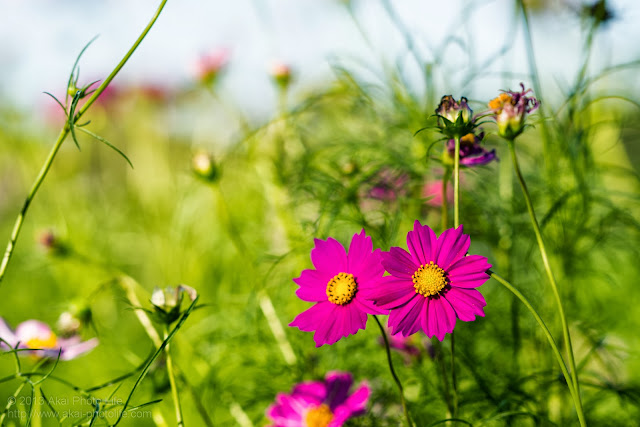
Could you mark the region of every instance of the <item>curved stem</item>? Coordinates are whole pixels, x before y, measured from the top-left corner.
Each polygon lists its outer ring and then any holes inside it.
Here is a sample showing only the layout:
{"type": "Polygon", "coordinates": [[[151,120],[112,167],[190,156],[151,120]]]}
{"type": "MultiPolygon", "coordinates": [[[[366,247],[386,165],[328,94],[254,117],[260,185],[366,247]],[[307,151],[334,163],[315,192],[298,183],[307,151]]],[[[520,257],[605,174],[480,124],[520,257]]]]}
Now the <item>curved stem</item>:
{"type": "Polygon", "coordinates": [[[567,350],[572,382],[574,388],[576,392],[577,401],[581,412],[582,408],[579,385],[578,374],[576,367],[570,335],[569,329],[561,299],[555,278],[552,271],[540,229],[526,184],[520,169],[515,149],[515,145],[513,140],[509,140],[509,147],[515,171],[523,193],[541,255],[546,273],[552,288],[557,305],[563,331],[563,337],[567,350]]]}
{"type": "Polygon", "coordinates": [[[453,407],[452,416],[455,418],[458,412],[458,405],[459,399],[458,392],[456,371],[455,364],[455,331],[452,331],[450,335],[451,341],[451,366],[452,388],[452,393],[453,407]]]}
{"type": "Polygon", "coordinates": [[[459,208],[459,181],[460,151],[460,137],[456,135],[455,140],[454,168],[454,226],[456,229],[460,225],[459,208]]]}
{"type": "MultiPolygon", "coordinates": [[[[184,426],[182,411],[177,387],[175,377],[173,364],[170,352],[170,346],[168,343],[165,348],[166,363],[167,371],[170,383],[176,416],[177,424],[178,427],[184,426]]],[[[168,326],[165,326],[164,340],[166,340],[169,334],[168,326]]]]}
{"type": "Polygon", "coordinates": [[[511,284],[507,280],[490,270],[486,272],[494,279],[503,285],[519,299],[531,313],[543,331],[547,339],[558,362],[568,388],[573,399],[581,426],[586,426],[584,415],[580,401],[573,384],[572,379],[559,349],[554,339],[545,323],[527,299],[511,284]]]}
{"type": "Polygon", "coordinates": [[[157,19],[166,4],[167,0],[162,1],[155,14],[131,48],[116,67],[90,97],[83,106],[78,111],[75,117],[69,120],[62,129],[46,160],[34,182],[30,191],[16,220],[4,255],[0,267],[0,283],[1,283],[12,255],[25,218],[30,205],[47,174],[61,146],[71,129],[69,123],[75,123],[87,110],[99,96],[122,68],[134,52],[145,37],[157,19]]]}
{"type": "Polygon", "coordinates": [[[397,385],[399,391],[401,402],[408,426],[411,427],[413,426],[408,410],[404,396],[402,384],[396,374],[393,366],[391,354],[390,347],[387,335],[382,325],[376,315],[372,315],[378,325],[385,344],[386,353],[390,371],[393,378],[397,385]]]}

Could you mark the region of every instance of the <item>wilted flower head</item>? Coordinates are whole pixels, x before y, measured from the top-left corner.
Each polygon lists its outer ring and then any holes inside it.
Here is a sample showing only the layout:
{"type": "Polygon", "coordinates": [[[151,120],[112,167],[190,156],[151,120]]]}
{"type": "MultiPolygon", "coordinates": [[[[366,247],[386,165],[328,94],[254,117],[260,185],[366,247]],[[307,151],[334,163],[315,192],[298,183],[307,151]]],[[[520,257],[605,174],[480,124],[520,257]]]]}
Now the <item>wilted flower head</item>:
{"type": "Polygon", "coordinates": [[[460,102],[457,102],[450,94],[442,97],[441,101],[435,112],[438,118],[438,126],[443,134],[451,138],[463,136],[473,131],[475,125],[472,116],[473,112],[469,106],[465,97],[461,97],[460,102]]]}
{"type": "MultiPolygon", "coordinates": [[[[486,165],[497,158],[495,149],[490,151],[486,150],[481,144],[484,135],[484,131],[477,135],[473,133],[469,133],[460,138],[460,151],[459,156],[461,165],[472,167],[475,166],[486,165]]],[[[455,155],[455,139],[450,139],[447,144],[447,152],[448,158],[453,164],[453,159],[455,155]]]]}
{"type": "Polygon", "coordinates": [[[290,66],[281,62],[274,62],[271,66],[270,73],[274,81],[282,90],[287,89],[291,82],[292,76],[292,71],[290,66]]]}
{"type": "Polygon", "coordinates": [[[199,151],[193,156],[192,161],[192,169],[195,174],[206,181],[215,181],[218,176],[218,168],[212,155],[208,153],[203,151],[199,151]]]}
{"type": "Polygon", "coordinates": [[[227,64],[229,60],[230,52],[227,48],[217,48],[202,56],[194,63],[194,72],[197,78],[203,83],[209,85],[214,84],[221,71],[227,64]]]}
{"type": "Polygon", "coordinates": [[[163,323],[170,324],[177,320],[181,314],[181,305],[183,300],[184,294],[187,294],[192,303],[197,297],[197,291],[192,287],[185,285],[180,285],[176,287],[166,287],[164,290],[157,287],[154,290],[150,301],[154,307],[155,313],[163,323]]]}
{"type": "Polygon", "coordinates": [[[539,106],[539,102],[534,96],[526,96],[532,91],[531,89],[525,90],[524,84],[520,83],[522,89],[520,92],[506,91],[502,93],[496,98],[489,102],[489,107],[492,111],[498,127],[498,132],[504,139],[513,140],[524,130],[526,116],[537,109],[539,106]]]}
{"type": "Polygon", "coordinates": [[[70,360],[90,351],[98,345],[98,338],[93,338],[83,342],[78,334],[65,338],[61,338],[56,335],[48,325],[37,320],[28,320],[19,324],[13,332],[4,319],[0,318],[0,337],[3,341],[0,344],[0,348],[7,350],[14,348],[23,349],[34,349],[30,351],[19,352],[19,354],[28,354],[38,358],[46,358],[57,359],[60,354],[60,360],[70,360]]]}
{"type": "Polygon", "coordinates": [[[295,386],[290,394],[279,393],[276,397],[276,402],[267,409],[266,415],[273,423],[270,427],[340,427],[350,418],[364,414],[370,393],[370,388],[366,383],[362,383],[353,393],[348,394],[353,382],[351,373],[331,372],[326,375],[325,381],[312,381],[299,383],[295,386]]]}

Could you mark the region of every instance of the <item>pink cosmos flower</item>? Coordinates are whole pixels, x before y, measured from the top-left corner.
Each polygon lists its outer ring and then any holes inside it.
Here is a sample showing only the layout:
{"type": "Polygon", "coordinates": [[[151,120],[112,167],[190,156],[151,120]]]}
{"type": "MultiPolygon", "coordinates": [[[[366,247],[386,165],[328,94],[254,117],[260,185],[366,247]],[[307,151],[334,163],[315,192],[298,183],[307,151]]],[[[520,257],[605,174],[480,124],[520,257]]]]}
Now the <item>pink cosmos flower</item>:
{"type": "Polygon", "coordinates": [[[373,250],[372,240],[362,229],[361,233],[353,235],[348,254],[340,243],[331,237],[326,240],[315,239],[315,246],[311,253],[311,259],[316,269],[303,270],[300,277],[293,279],[299,287],[295,294],[302,300],[316,303],[312,307],[298,315],[289,326],[297,327],[303,331],[315,331],[314,338],[317,347],[327,344],[332,344],[344,337],[354,334],[360,329],[364,329],[367,321],[367,314],[386,314],[388,311],[374,306],[373,302],[362,297],[362,293],[375,287],[383,279],[384,271],[381,262],[381,249],[373,250]]]}
{"type": "Polygon", "coordinates": [[[0,338],[5,341],[0,342],[0,348],[7,350],[11,348],[28,349],[35,349],[31,351],[20,352],[21,355],[25,353],[32,355],[38,358],[46,358],[57,359],[60,353],[60,360],[70,360],[90,351],[98,345],[98,339],[94,338],[82,342],[80,336],[76,335],[66,338],[58,338],[48,325],[37,320],[28,320],[19,324],[13,332],[4,319],[0,318],[0,338]]]}
{"type": "MultiPolygon", "coordinates": [[[[425,201],[429,205],[435,207],[439,207],[443,204],[442,187],[442,179],[436,180],[426,183],[423,188],[423,196],[429,199],[425,201]]],[[[449,204],[453,203],[453,189],[451,185],[447,185],[447,201],[449,204]]],[[[462,176],[461,179],[462,182],[462,176]]]]}
{"type": "Polygon", "coordinates": [[[477,255],[466,256],[470,242],[469,236],[464,234],[462,225],[455,229],[445,230],[438,239],[432,229],[415,221],[413,230],[407,234],[408,252],[398,247],[392,247],[389,252],[382,252],[382,264],[391,275],[385,277],[386,280],[375,288],[365,292],[365,298],[372,299],[379,308],[390,309],[389,324],[393,334],[412,335],[421,329],[430,337],[436,336],[441,342],[446,334],[453,331],[457,319],[464,321],[473,321],[476,316],[484,316],[483,308],[486,304],[482,295],[475,289],[488,280],[489,276],[486,272],[491,266],[485,257],[477,255]]]}
{"type": "Polygon", "coordinates": [[[215,83],[216,79],[220,72],[228,63],[230,55],[229,49],[223,48],[219,48],[213,50],[206,54],[201,56],[195,63],[193,66],[193,72],[200,81],[206,84],[211,84],[215,83]]]}
{"type": "Polygon", "coordinates": [[[364,414],[366,406],[370,393],[370,388],[366,383],[362,383],[350,396],[349,391],[353,382],[352,375],[348,373],[330,372],[326,376],[324,381],[313,381],[300,383],[295,386],[290,394],[279,393],[276,398],[276,403],[268,408],[266,414],[273,422],[272,427],[340,427],[350,418],[364,414]]]}
{"type": "Polygon", "coordinates": [[[405,195],[407,191],[406,186],[410,179],[409,175],[403,172],[397,172],[390,169],[382,169],[373,179],[373,187],[368,191],[367,196],[373,199],[380,200],[386,202],[394,202],[397,198],[405,195]]]}

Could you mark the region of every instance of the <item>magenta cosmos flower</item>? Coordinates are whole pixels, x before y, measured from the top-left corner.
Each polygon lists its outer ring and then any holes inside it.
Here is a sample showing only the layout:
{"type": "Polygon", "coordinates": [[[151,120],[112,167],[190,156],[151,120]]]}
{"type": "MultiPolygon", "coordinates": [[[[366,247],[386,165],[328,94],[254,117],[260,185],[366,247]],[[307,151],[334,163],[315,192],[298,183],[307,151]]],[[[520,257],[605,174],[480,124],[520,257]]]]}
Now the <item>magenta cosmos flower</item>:
{"type": "Polygon", "coordinates": [[[364,414],[370,393],[370,389],[366,383],[362,383],[350,396],[348,392],[354,382],[350,373],[330,372],[326,376],[324,381],[318,381],[304,382],[296,385],[290,394],[281,393],[277,395],[275,404],[268,408],[266,414],[273,422],[272,427],[341,427],[349,418],[364,414]]]}
{"type": "Polygon", "coordinates": [[[297,327],[303,331],[315,331],[314,338],[317,347],[327,344],[333,344],[343,337],[354,334],[360,329],[364,329],[367,321],[367,314],[387,314],[387,310],[376,307],[372,302],[362,297],[362,293],[375,287],[383,279],[384,271],[381,262],[381,249],[373,250],[372,240],[362,229],[361,233],[353,235],[348,254],[340,243],[331,237],[326,240],[315,239],[315,246],[311,253],[311,259],[316,270],[304,269],[299,277],[292,280],[300,287],[295,293],[302,300],[316,303],[312,307],[298,315],[289,326],[297,327]]]}
{"type": "Polygon", "coordinates": [[[456,229],[445,230],[438,239],[432,229],[415,221],[413,230],[407,234],[408,252],[398,247],[392,247],[389,252],[382,252],[382,264],[391,275],[385,277],[385,281],[375,288],[366,292],[366,297],[373,300],[379,308],[390,309],[389,324],[393,334],[412,335],[421,329],[430,337],[436,336],[441,342],[446,334],[453,331],[457,319],[464,321],[472,321],[477,316],[484,316],[483,308],[486,304],[482,295],[475,289],[484,283],[490,276],[485,272],[491,267],[486,258],[478,255],[466,256],[470,242],[469,236],[464,234],[462,225],[456,229]]]}
{"type": "Polygon", "coordinates": [[[32,351],[23,351],[18,354],[28,354],[40,358],[48,358],[57,359],[60,354],[60,360],[70,360],[90,351],[98,345],[98,339],[94,338],[82,342],[80,336],[75,335],[65,338],[57,337],[48,325],[37,320],[28,320],[19,324],[14,331],[8,326],[4,319],[0,318],[0,337],[3,341],[0,344],[0,348],[7,350],[11,348],[26,349],[35,349],[32,351]]]}

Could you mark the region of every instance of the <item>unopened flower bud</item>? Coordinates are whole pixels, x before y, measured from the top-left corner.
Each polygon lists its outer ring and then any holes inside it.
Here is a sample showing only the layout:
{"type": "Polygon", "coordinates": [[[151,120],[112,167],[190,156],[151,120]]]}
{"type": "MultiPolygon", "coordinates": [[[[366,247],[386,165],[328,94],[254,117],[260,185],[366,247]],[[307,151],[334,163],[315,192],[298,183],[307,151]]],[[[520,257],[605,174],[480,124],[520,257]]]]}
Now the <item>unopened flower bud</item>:
{"type": "Polygon", "coordinates": [[[286,90],[289,86],[291,82],[292,78],[292,71],[290,67],[283,63],[277,62],[272,65],[271,70],[271,75],[274,81],[279,87],[282,90],[286,90]]]}
{"type": "Polygon", "coordinates": [[[524,129],[526,116],[537,109],[540,103],[534,96],[527,96],[531,89],[525,90],[524,84],[521,83],[521,92],[507,91],[502,93],[496,98],[489,102],[488,106],[492,110],[494,118],[498,127],[498,131],[499,135],[506,139],[511,140],[515,139],[524,129]]]}
{"type": "Polygon", "coordinates": [[[443,134],[451,138],[461,137],[473,131],[476,126],[472,116],[473,112],[469,106],[465,97],[461,97],[460,102],[457,102],[450,94],[442,97],[441,101],[435,112],[438,119],[438,126],[443,134]]]}
{"type": "Polygon", "coordinates": [[[156,287],[153,292],[150,301],[153,306],[158,317],[162,323],[170,324],[177,320],[181,314],[180,310],[184,295],[185,293],[192,302],[196,299],[197,293],[195,289],[186,285],[180,285],[176,287],[168,287],[163,290],[163,289],[156,287]]]}
{"type": "Polygon", "coordinates": [[[210,182],[216,180],[218,176],[219,172],[216,164],[214,160],[213,156],[206,152],[202,151],[195,154],[192,159],[192,167],[193,171],[198,177],[210,182]]]}

